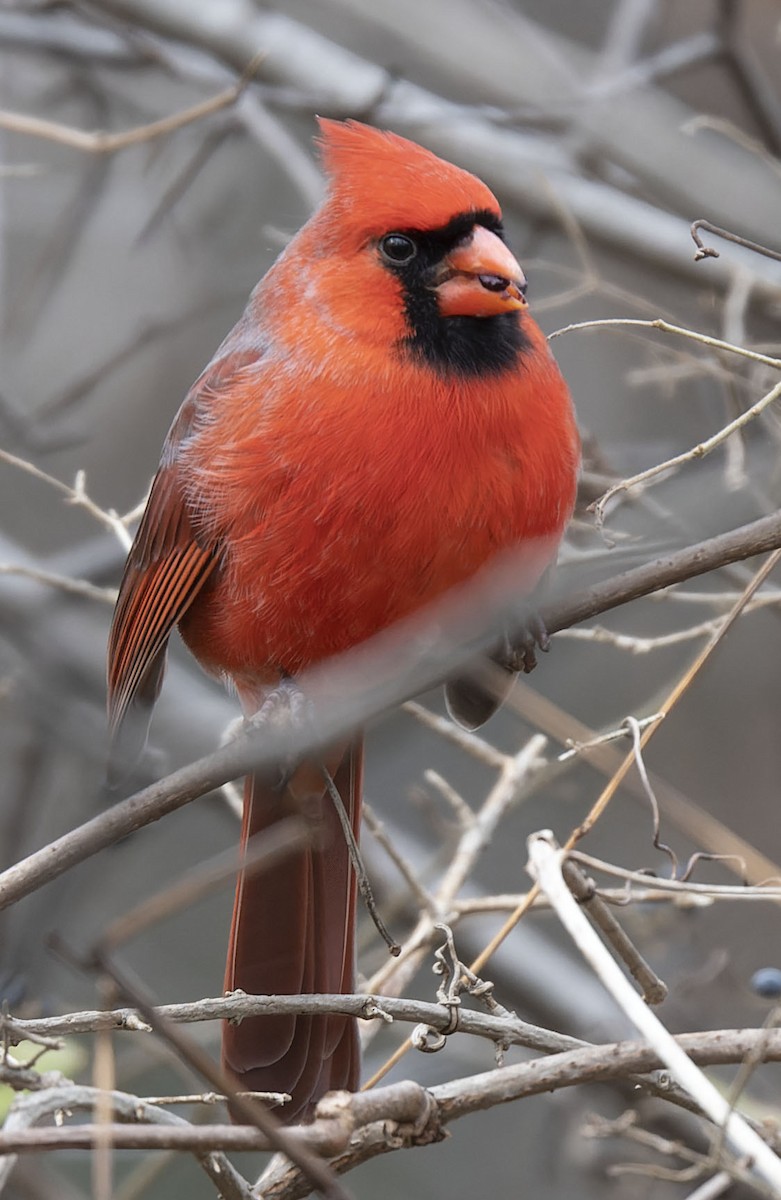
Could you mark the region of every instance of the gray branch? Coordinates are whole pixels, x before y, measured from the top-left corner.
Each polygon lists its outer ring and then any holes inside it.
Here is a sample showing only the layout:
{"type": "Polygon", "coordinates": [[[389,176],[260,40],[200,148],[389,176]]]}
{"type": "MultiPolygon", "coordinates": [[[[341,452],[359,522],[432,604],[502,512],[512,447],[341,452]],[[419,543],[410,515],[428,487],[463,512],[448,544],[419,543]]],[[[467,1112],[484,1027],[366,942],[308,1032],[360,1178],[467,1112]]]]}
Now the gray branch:
{"type": "MultiPolygon", "coordinates": [[[[303,691],[314,696],[305,726],[255,721],[226,745],[171,774],[51,842],[0,874],[0,911],[106,847],[227,782],[254,770],[267,768],[322,750],[349,730],[470,664],[491,641],[497,629],[518,620],[504,588],[499,602],[493,587],[486,596],[484,580],[477,595],[466,587],[451,606],[438,609],[435,629],[421,620],[403,623],[301,680],[303,691]],[[475,612],[480,612],[480,627],[475,629],[475,612]]],[[[637,598],[726,565],[781,547],[781,511],[664,557],[543,608],[542,617],[551,634],[637,598]]],[[[471,672],[490,675],[492,664],[470,665],[471,672]]]]}

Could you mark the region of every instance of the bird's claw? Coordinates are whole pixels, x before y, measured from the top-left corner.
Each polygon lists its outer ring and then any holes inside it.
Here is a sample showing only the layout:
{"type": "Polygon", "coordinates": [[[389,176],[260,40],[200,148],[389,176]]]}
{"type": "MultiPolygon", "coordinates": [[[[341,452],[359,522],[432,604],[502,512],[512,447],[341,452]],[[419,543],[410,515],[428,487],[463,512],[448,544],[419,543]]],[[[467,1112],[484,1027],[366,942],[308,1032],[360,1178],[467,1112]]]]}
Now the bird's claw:
{"type": "Polygon", "coordinates": [[[516,673],[530,673],[537,665],[537,650],[547,653],[550,647],[550,638],[544,623],[538,612],[530,611],[519,626],[512,634],[505,633],[502,643],[493,657],[498,664],[507,670],[516,673]]]}
{"type": "MultiPolygon", "coordinates": [[[[293,678],[285,675],[273,689],[269,691],[257,711],[246,719],[246,723],[253,728],[260,728],[270,731],[278,730],[282,734],[290,735],[294,731],[311,722],[311,703],[293,678]]],[[[276,790],[284,791],[299,765],[299,757],[292,752],[281,753],[278,765],[280,777],[270,785],[276,790]]]]}

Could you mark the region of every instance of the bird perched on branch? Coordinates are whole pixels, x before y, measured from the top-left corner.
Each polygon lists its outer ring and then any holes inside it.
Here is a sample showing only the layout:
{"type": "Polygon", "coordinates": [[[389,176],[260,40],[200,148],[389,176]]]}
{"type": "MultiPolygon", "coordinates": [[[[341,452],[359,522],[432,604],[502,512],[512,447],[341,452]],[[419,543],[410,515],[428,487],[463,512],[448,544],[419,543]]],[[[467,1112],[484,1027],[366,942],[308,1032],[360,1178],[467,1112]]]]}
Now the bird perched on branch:
{"type": "MultiPolygon", "coordinates": [[[[256,714],[275,687],[409,617],[479,575],[498,555],[511,554],[519,590],[529,594],[554,558],[574,504],[579,447],[569,392],[527,307],[523,272],[506,243],[499,204],[485,183],[407,140],[354,122],[321,121],[322,151],[329,184],[325,200],[257,286],[243,315],[188,394],[172,425],[122,581],[109,644],[109,714],[114,736],[147,715],[161,686],[168,638],[175,625],[205,671],[233,684],[246,714],[256,714]]],[[[224,986],[253,993],[352,992],[354,984],[355,881],[335,808],[323,803],[321,843],[259,875],[239,874],[224,986]]],[[[224,1028],[223,1064],[240,1089],[287,1091],[293,1098],[285,1119],[304,1118],[326,1090],[358,1086],[359,1060],[355,1020],[345,1016],[256,1017],[224,1028]]],[[[259,775],[246,779],[242,845],[293,805],[326,792],[323,774],[311,763],[281,785],[259,775]]],[[[358,735],[325,757],[356,834],[360,820],[362,749],[358,735]]],[[[468,681],[454,682],[448,691],[452,712],[467,724],[478,725],[499,702],[468,681]]],[[[531,665],[524,653],[509,666],[531,665]]]]}

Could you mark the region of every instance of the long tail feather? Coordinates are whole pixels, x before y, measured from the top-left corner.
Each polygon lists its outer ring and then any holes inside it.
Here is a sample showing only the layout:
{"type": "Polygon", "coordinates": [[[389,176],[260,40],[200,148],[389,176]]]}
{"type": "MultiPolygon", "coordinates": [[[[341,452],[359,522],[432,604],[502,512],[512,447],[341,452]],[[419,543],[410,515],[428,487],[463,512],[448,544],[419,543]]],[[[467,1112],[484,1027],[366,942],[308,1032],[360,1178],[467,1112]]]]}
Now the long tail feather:
{"type": "MultiPolygon", "coordinates": [[[[309,849],[260,874],[238,877],[225,978],[226,991],[238,988],[253,994],[346,993],[354,991],[355,881],[337,814],[327,796],[322,799],[323,848],[309,849]]],[[[280,1112],[287,1122],[305,1119],[318,1099],[328,1090],[357,1087],[360,1065],[356,1019],[342,1016],[274,1016],[249,1018],[236,1025],[226,1023],[223,1030],[223,1065],[240,1090],[289,1092],[293,1101],[280,1112]]],[[[241,846],[291,809],[291,795],[274,789],[256,775],[246,779],[241,846]]],[[[333,777],[357,835],[360,821],[362,766],[362,742],[352,743],[333,777]]]]}

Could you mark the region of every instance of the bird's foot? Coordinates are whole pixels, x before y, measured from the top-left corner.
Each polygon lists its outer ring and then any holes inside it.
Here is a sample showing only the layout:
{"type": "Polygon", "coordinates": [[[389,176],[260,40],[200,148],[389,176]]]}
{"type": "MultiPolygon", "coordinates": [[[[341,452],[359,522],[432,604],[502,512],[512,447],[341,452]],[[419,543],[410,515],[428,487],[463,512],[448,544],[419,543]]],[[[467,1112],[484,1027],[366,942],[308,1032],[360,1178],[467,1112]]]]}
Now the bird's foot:
{"type": "Polygon", "coordinates": [[[298,768],[302,757],[301,744],[311,740],[307,735],[308,730],[313,727],[311,702],[292,677],[284,676],[276,686],[268,692],[256,712],[245,719],[245,723],[252,728],[265,730],[272,734],[277,733],[280,741],[279,776],[272,786],[281,792],[285,789],[298,768]]]}
{"type": "Polygon", "coordinates": [[[247,718],[247,722],[255,727],[274,727],[287,728],[309,718],[311,714],[311,702],[306,696],[294,678],[290,676],[283,676],[277,685],[268,691],[256,712],[247,718]]]}
{"type": "Polygon", "coordinates": [[[536,610],[529,609],[525,614],[519,616],[511,633],[506,631],[486,655],[489,662],[495,664],[492,674],[487,678],[478,671],[468,672],[448,682],[445,687],[446,703],[451,717],[464,727],[473,731],[484,724],[502,704],[511,690],[516,674],[531,672],[537,664],[537,650],[548,652],[550,639],[543,621],[536,610]]]}
{"type": "Polygon", "coordinates": [[[511,633],[506,632],[500,644],[491,656],[496,663],[509,671],[516,673],[530,673],[537,665],[537,650],[547,653],[550,647],[550,638],[540,614],[534,610],[529,610],[511,633]]]}

